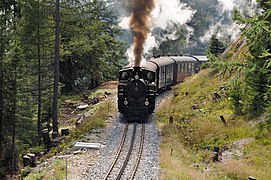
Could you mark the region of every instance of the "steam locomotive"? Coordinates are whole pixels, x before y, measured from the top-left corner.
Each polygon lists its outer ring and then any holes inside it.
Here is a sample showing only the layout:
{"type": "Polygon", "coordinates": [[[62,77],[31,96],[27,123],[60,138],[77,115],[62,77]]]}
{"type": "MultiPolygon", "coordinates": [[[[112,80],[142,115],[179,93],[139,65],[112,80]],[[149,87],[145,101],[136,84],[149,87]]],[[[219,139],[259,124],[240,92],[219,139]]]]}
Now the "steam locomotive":
{"type": "Polygon", "coordinates": [[[196,56],[186,55],[180,56],[170,56],[154,57],[150,59],[144,63],[142,63],[141,67],[136,67],[128,66],[124,68],[119,71],[118,96],[118,108],[119,112],[125,115],[128,120],[145,121],[145,118],[153,112],[155,108],[155,97],[158,93],[167,89],[171,86],[179,82],[184,81],[186,77],[198,72],[201,62],[196,56]]]}

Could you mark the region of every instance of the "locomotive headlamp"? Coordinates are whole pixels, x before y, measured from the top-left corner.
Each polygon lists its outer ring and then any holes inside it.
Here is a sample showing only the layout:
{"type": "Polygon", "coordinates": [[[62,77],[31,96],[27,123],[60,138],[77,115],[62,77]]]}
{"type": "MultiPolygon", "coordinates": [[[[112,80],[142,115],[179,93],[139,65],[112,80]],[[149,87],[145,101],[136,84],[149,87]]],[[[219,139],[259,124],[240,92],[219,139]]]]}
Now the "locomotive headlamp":
{"type": "Polygon", "coordinates": [[[147,100],[146,98],[145,105],[146,106],[150,105],[149,104],[148,98],[147,100]]]}
{"type": "Polygon", "coordinates": [[[149,88],[151,91],[155,91],[155,84],[151,84],[149,87],[149,88]]]}
{"type": "Polygon", "coordinates": [[[122,77],[123,79],[128,77],[128,73],[127,72],[123,72],[122,75],[122,77]]]}
{"type": "Polygon", "coordinates": [[[139,75],[135,75],[135,79],[139,79],[139,75]]]}
{"type": "Polygon", "coordinates": [[[153,80],[153,76],[151,72],[148,72],[147,75],[148,80],[153,80]]]}
{"type": "Polygon", "coordinates": [[[124,105],[128,105],[128,102],[126,98],[125,97],[124,104],[124,105]]]}

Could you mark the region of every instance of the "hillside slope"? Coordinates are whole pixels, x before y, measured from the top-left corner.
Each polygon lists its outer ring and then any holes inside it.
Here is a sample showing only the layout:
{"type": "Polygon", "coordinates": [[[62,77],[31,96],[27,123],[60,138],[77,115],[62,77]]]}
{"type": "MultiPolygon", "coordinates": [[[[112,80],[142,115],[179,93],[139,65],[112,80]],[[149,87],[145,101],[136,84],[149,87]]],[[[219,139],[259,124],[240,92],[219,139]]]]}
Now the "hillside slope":
{"type": "MultiPolygon", "coordinates": [[[[157,117],[158,123],[161,128],[162,141],[160,158],[161,164],[161,179],[246,179],[250,176],[260,179],[271,179],[271,167],[270,169],[271,161],[270,154],[271,144],[271,134],[267,129],[263,128],[265,119],[264,116],[254,119],[250,119],[246,116],[236,116],[232,109],[232,101],[229,97],[229,84],[237,73],[228,74],[224,74],[220,71],[212,69],[205,69],[174,88],[174,96],[164,104],[164,108],[157,113],[157,117]],[[171,115],[173,118],[173,123],[168,123],[171,115]]],[[[245,61],[245,57],[248,53],[245,40],[239,40],[228,49],[222,56],[225,59],[233,61],[245,61]]]]}

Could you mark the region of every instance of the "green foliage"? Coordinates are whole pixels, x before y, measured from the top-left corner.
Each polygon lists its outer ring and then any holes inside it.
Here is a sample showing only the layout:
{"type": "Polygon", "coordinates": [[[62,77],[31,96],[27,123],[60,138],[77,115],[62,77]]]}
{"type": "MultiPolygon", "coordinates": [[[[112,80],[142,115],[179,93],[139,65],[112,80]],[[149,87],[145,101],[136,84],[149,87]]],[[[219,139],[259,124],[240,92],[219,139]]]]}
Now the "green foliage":
{"type": "Polygon", "coordinates": [[[268,107],[270,103],[269,99],[270,95],[270,80],[269,71],[270,65],[271,35],[271,23],[270,19],[271,15],[270,5],[271,1],[259,1],[259,6],[263,9],[262,13],[257,14],[252,17],[242,17],[240,13],[236,9],[234,12],[234,18],[237,23],[247,25],[242,30],[243,35],[247,37],[247,41],[250,52],[252,56],[247,58],[247,65],[245,69],[244,68],[245,80],[244,87],[245,91],[245,95],[243,99],[244,107],[244,112],[257,116],[261,115],[264,112],[265,108],[269,109],[268,107]]]}
{"type": "Polygon", "coordinates": [[[243,84],[239,80],[235,79],[231,81],[230,82],[228,86],[229,88],[229,96],[231,99],[231,100],[235,114],[240,115],[244,114],[243,113],[243,101],[242,101],[245,94],[244,95],[244,90],[242,86],[243,84]]]}
{"type": "Polygon", "coordinates": [[[122,43],[115,38],[120,32],[116,25],[117,24],[116,17],[113,13],[107,10],[104,3],[95,1],[80,5],[83,7],[75,8],[72,4],[66,3],[61,4],[65,7],[62,12],[64,15],[61,21],[62,32],[61,55],[62,59],[61,64],[61,73],[60,80],[64,85],[64,91],[81,90],[85,90],[89,88],[94,88],[102,82],[108,80],[116,79],[118,69],[121,68],[122,64],[120,60],[124,57],[124,47],[122,43]],[[70,14],[67,16],[64,14],[70,14]]]}
{"type": "MultiPolygon", "coordinates": [[[[0,4],[0,41],[1,45],[0,54],[0,138],[0,166],[11,167],[11,163],[10,156],[3,153],[11,150],[11,141],[14,134],[16,145],[15,151],[16,156],[29,152],[31,147],[38,145],[40,142],[40,132],[38,132],[38,127],[41,122],[50,123],[52,113],[53,71],[55,48],[54,49],[55,33],[55,9],[53,0],[18,0],[14,1],[1,1],[0,4]],[[4,164],[1,162],[9,162],[4,164]]],[[[124,53],[123,44],[115,38],[119,33],[116,19],[112,13],[106,7],[104,3],[96,1],[87,2],[70,0],[61,3],[61,32],[60,53],[61,57],[60,64],[60,79],[63,87],[70,86],[66,92],[73,90],[83,90],[88,88],[97,86],[100,82],[108,80],[115,79],[118,70],[122,65],[121,61],[124,53]]],[[[42,149],[38,148],[33,151],[39,151],[42,149]]]]}
{"type": "Polygon", "coordinates": [[[216,56],[224,52],[225,48],[222,42],[219,41],[215,35],[212,35],[210,42],[210,44],[209,49],[210,53],[214,54],[216,56]]]}
{"type": "Polygon", "coordinates": [[[60,160],[58,159],[52,163],[52,166],[48,169],[43,169],[39,172],[29,174],[26,178],[23,179],[28,180],[36,180],[49,179],[60,180],[65,179],[66,175],[65,169],[66,171],[66,165],[64,160],[60,160]]]}
{"type": "Polygon", "coordinates": [[[25,177],[31,172],[32,168],[29,166],[24,167],[21,171],[21,175],[23,179],[25,177]]]}
{"type": "MultiPolygon", "coordinates": [[[[265,118],[257,119],[249,121],[246,115],[242,112],[245,104],[237,98],[245,96],[243,86],[243,82],[236,79],[234,81],[216,74],[210,74],[209,68],[200,72],[200,75],[188,79],[173,91],[177,96],[165,102],[162,110],[157,111],[157,117],[158,123],[162,129],[161,134],[163,141],[161,142],[162,162],[163,171],[166,171],[167,179],[173,174],[179,172],[179,168],[173,168],[175,162],[180,157],[182,163],[188,163],[189,168],[191,164],[197,164],[197,169],[202,166],[203,170],[207,164],[211,171],[203,171],[205,175],[214,175],[214,177],[209,179],[222,179],[225,177],[229,178],[244,179],[251,175],[258,177],[264,177],[263,179],[270,179],[270,152],[270,131],[266,127],[266,121],[262,126],[260,131],[256,122],[265,118]],[[225,163],[213,163],[212,157],[213,157],[212,151],[214,146],[218,146],[222,152],[228,152],[233,154],[233,157],[223,159],[225,163]],[[237,107],[240,106],[242,116],[237,116],[235,111],[232,110],[233,101],[237,102],[237,107]],[[219,118],[220,114],[224,116],[228,125],[224,125],[219,118]],[[213,98],[213,92],[219,93],[222,99],[217,99],[213,98]],[[174,118],[173,124],[167,123],[171,114],[174,118]],[[199,109],[195,109],[191,108],[193,104],[198,104],[199,109]],[[173,155],[170,154],[170,149],[173,149],[173,155]],[[189,95],[184,95],[187,90],[189,95]],[[170,165],[164,165],[168,163],[173,163],[170,165]],[[262,147],[264,151],[259,151],[262,147]],[[184,151],[188,154],[183,155],[184,151]],[[164,153],[168,153],[166,157],[164,153]],[[174,173],[170,171],[174,169],[174,173]]],[[[229,156],[226,155],[221,158],[229,156]]]]}

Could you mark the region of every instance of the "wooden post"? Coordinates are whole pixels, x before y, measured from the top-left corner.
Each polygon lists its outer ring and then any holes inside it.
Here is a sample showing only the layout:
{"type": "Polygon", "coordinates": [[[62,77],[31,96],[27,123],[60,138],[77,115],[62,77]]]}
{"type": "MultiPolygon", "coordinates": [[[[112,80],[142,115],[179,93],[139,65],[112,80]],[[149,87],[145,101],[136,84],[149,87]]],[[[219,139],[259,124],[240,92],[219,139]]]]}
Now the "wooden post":
{"type": "Polygon", "coordinates": [[[170,116],[169,121],[170,124],[173,124],[173,116],[170,116]]]}
{"type": "Polygon", "coordinates": [[[218,162],[219,160],[219,147],[215,146],[213,152],[213,156],[214,154],[213,158],[213,162],[218,162]]]}
{"type": "Polygon", "coordinates": [[[61,136],[68,136],[69,134],[69,129],[67,128],[62,128],[61,131],[61,136]]]}
{"type": "Polygon", "coordinates": [[[35,167],[36,163],[36,155],[31,153],[27,154],[27,156],[31,158],[31,162],[30,166],[33,167],[35,167]]]}
{"type": "Polygon", "coordinates": [[[48,152],[50,149],[51,143],[50,134],[49,136],[49,131],[47,130],[43,130],[42,133],[43,142],[47,149],[48,152]]]}
{"type": "Polygon", "coordinates": [[[23,163],[24,167],[32,165],[31,164],[31,157],[27,156],[29,155],[25,155],[21,158],[23,158],[23,163]]]}
{"type": "Polygon", "coordinates": [[[223,122],[226,127],[227,125],[227,123],[223,115],[221,115],[220,118],[222,122],[223,122]]]}
{"type": "Polygon", "coordinates": [[[65,158],[66,160],[66,180],[68,180],[68,165],[67,158],[65,158]]]}
{"type": "Polygon", "coordinates": [[[219,92],[214,92],[214,99],[216,100],[217,99],[221,99],[221,96],[217,93],[219,92]]]}

